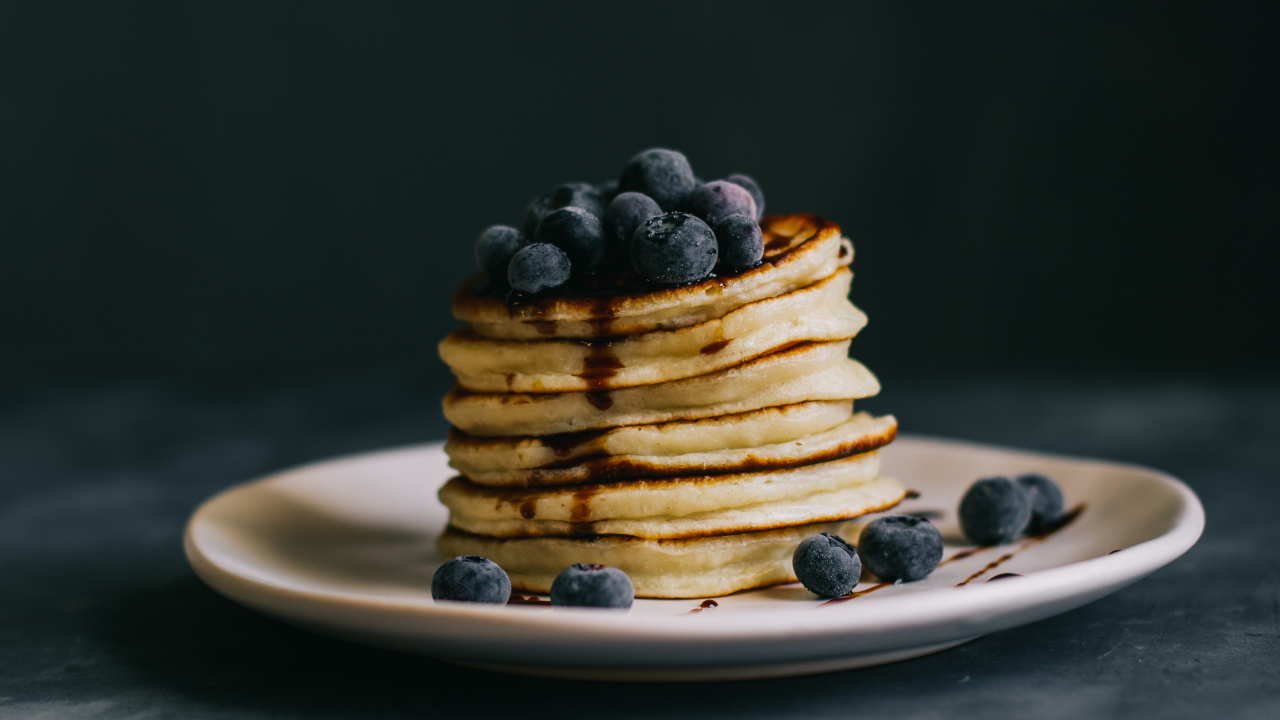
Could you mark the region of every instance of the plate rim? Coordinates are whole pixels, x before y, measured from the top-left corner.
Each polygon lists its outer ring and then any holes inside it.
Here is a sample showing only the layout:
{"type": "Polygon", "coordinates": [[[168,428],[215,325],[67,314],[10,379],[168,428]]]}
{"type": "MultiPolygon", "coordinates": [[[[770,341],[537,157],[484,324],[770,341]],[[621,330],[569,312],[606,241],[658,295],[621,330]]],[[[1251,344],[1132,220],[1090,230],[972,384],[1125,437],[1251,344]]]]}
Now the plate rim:
{"type": "MultiPolygon", "coordinates": [[[[991,624],[992,615],[1009,614],[1000,604],[1033,610],[1081,598],[1074,608],[1136,581],[1177,559],[1194,545],[1203,531],[1205,516],[1201,501],[1185,483],[1162,471],[1136,464],[1034,451],[926,435],[904,434],[894,443],[1008,453],[1132,471],[1149,476],[1173,489],[1181,501],[1171,527],[1161,535],[1128,547],[1117,553],[1037,571],[1014,582],[934,589],[857,604],[860,610],[836,606],[819,613],[757,608],[740,608],[730,614],[700,613],[695,623],[667,615],[622,613],[586,608],[538,608],[458,603],[436,603],[427,596],[420,598],[381,598],[292,587],[219,565],[199,544],[197,528],[214,506],[232,495],[321,466],[439,449],[444,443],[437,441],[354,453],[297,465],[228,487],[202,502],[193,512],[184,528],[183,545],[188,562],[202,581],[231,600],[288,621],[325,623],[318,617],[357,612],[368,616],[365,623],[345,623],[353,633],[392,621],[416,620],[420,630],[443,630],[452,625],[482,622],[498,635],[515,629],[540,635],[572,628],[577,631],[607,636],[608,642],[642,642],[649,647],[683,645],[698,641],[750,643],[779,638],[798,639],[815,633],[887,637],[910,630],[951,625],[957,638],[974,636],[973,617],[991,624]],[[942,613],[936,605],[940,593],[954,593],[942,613]],[[1091,580],[1088,593],[1073,588],[1083,576],[1091,580]],[[929,620],[918,619],[923,609],[929,620]]],[[[1011,619],[1008,628],[1062,611],[1057,610],[1027,619],[1011,619]]]]}

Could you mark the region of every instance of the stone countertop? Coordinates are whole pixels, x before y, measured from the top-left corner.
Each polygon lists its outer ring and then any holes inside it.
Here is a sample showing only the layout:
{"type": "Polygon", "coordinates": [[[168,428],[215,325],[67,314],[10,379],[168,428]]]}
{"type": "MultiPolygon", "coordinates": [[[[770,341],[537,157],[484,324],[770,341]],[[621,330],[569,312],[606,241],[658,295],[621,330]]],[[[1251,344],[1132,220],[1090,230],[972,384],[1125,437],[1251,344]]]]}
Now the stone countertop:
{"type": "Polygon", "coordinates": [[[65,386],[9,391],[0,405],[0,718],[216,717],[221,718],[351,717],[522,718],[553,714],[560,718],[722,717],[1067,718],[1280,717],[1280,418],[1280,380],[1195,381],[1053,377],[964,377],[886,381],[887,392],[864,407],[897,415],[904,430],[1155,466],[1184,479],[1199,493],[1209,516],[1203,538],[1185,557],[1123,591],[1071,612],[912,661],[842,673],[776,680],[697,685],[591,684],[496,675],[424,658],[364,648],[300,631],[241,608],[204,587],[185,565],[180,540],[185,519],[200,501],[228,485],[303,461],[444,436],[435,387],[381,374],[336,380],[245,387],[144,383],[72,388],[65,386]]]}

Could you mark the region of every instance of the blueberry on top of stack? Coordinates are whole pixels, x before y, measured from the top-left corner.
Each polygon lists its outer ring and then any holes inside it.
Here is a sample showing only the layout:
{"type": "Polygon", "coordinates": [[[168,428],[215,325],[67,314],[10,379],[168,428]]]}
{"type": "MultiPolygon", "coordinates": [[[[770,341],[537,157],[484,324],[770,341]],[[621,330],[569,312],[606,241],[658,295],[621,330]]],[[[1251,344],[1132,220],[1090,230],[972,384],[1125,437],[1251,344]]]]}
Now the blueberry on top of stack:
{"type": "Polygon", "coordinates": [[[708,278],[719,265],[724,273],[738,272],[759,264],[764,254],[763,234],[758,222],[763,217],[764,197],[758,185],[747,175],[735,174],[725,179],[700,184],[683,154],[668,149],[649,149],[630,159],[616,184],[566,183],[547,192],[529,204],[520,227],[492,226],[481,233],[476,244],[476,260],[494,292],[514,291],[513,297],[556,291],[574,278],[627,267],[647,281],[663,285],[684,285],[708,278]]]}

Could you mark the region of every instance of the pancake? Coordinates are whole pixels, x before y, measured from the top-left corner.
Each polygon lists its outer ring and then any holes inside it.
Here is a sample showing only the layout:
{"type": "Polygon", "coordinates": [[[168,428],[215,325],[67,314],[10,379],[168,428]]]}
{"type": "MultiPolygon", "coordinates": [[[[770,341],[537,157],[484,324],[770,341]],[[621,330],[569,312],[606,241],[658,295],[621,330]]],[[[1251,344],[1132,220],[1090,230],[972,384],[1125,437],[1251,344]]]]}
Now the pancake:
{"type": "Polygon", "coordinates": [[[451,459],[451,465],[465,474],[490,472],[505,469],[535,469],[557,464],[570,464],[607,456],[674,456],[722,450],[747,449],[802,438],[829,430],[848,421],[852,411],[852,400],[837,400],[800,403],[693,421],[676,421],[549,436],[485,437],[472,436],[456,428],[451,431],[445,449],[451,459]]]}
{"type": "Polygon", "coordinates": [[[849,340],[829,343],[807,344],[775,353],[716,373],[658,384],[599,393],[585,392],[546,394],[514,393],[477,394],[455,388],[444,399],[443,408],[446,418],[455,426],[474,436],[547,435],[622,426],[707,418],[815,400],[845,400],[873,396],[879,391],[878,381],[863,365],[847,358],[849,340]]]}
{"type": "Polygon", "coordinates": [[[689,537],[767,529],[789,525],[847,519],[896,504],[905,492],[894,480],[878,478],[879,454],[874,451],[845,458],[796,468],[693,477],[628,480],[605,484],[520,489],[483,487],[457,476],[439,490],[440,501],[450,509],[450,526],[469,532],[497,537],[614,534],[661,538],[689,537]]]}
{"type": "Polygon", "coordinates": [[[598,534],[674,539],[757,531],[808,523],[842,520],[889,509],[901,501],[904,491],[897,482],[886,478],[877,478],[862,484],[818,493],[799,498],[777,500],[756,505],[694,514],[682,517],[656,517],[633,519],[610,519],[587,523],[562,521],[476,520],[461,518],[453,525],[463,530],[490,537],[588,536],[598,534]]]}
{"type": "Polygon", "coordinates": [[[680,329],[659,331],[593,343],[561,339],[530,341],[486,339],[470,329],[451,333],[439,346],[439,355],[454,372],[461,388],[477,392],[559,392],[634,387],[711,373],[801,342],[826,342],[852,338],[866,325],[866,316],[846,299],[854,275],[844,267],[830,276],[808,287],[784,295],[749,303],[722,317],[680,329]]]}
{"type": "Polygon", "coordinates": [[[470,553],[489,557],[508,573],[514,589],[547,594],[557,574],[573,563],[592,563],[618,567],[628,574],[639,598],[697,598],[726,595],[733,592],[797,581],[790,562],[796,547],[806,537],[827,531],[853,541],[852,523],[840,522],[797,526],[770,531],[676,540],[661,540],[619,536],[583,538],[556,537],[507,539],[487,538],[448,529],[438,538],[438,548],[446,558],[470,553]]]}
{"type": "Polygon", "coordinates": [[[574,338],[615,337],[696,325],[724,315],[744,305],[809,286],[853,261],[853,247],[835,224],[812,215],[769,216],[760,221],[766,245],[765,261],[755,268],[727,277],[712,277],[684,287],[667,287],[638,282],[629,270],[620,277],[601,279],[601,285],[508,307],[503,297],[483,292],[486,282],[479,274],[468,281],[453,297],[453,316],[470,324],[479,335],[499,339],[529,340],[549,337],[574,338]]]}
{"type": "MultiPolygon", "coordinates": [[[[849,416],[847,403],[838,403],[844,411],[844,422],[833,428],[795,437],[787,431],[775,442],[743,447],[712,446],[702,451],[671,454],[654,453],[646,447],[636,454],[582,454],[570,460],[558,458],[555,450],[534,438],[515,438],[479,439],[454,433],[444,448],[451,458],[450,464],[475,484],[490,486],[549,486],[607,482],[620,479],[647,477],[672,477],[794,467],[840,458],[873,450],[889,443],[896,435],[896,420],[891,416],[875,418],[865,413],[849,416]]],[[[692,428],[722,419],[664,424],[692,428]]],[[[783,413],[766,413],[769,418],[778,418],[783,413]]],[[[603,448],[604,443],[582,442],[603,448]]]]}

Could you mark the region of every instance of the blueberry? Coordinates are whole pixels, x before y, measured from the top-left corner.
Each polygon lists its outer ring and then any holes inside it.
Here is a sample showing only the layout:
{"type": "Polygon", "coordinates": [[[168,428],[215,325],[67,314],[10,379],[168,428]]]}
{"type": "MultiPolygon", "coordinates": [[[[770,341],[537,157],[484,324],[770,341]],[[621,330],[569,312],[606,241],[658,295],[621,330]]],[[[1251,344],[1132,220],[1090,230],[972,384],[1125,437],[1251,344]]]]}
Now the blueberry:
{"type": "Polygon", "coordinates": [[[520,292],[535,293],[564,284],[570,277],[572,266],[569,257],[558,247],[545,243],[535,243],[525,246],[516,252],[508,266],[507,279],[511,287],[520,292]]]}
{"type": "Polygon", "coordinates": [[[723,219],[713,228],[717,240],[719,261],[731,272],[741,271],[760,263],[764,250],[764,242],[762,232],[757,222],[749,216],[741,214],[733,214],[723,219]]]}
{"type": "Polygon", "coordinates": [[[719,180],[701,185],[694,189],[685,200],[684,210],[704,220],[709,225],[714,227],[724,218],[734,214],[742,214],[754,219],[756,215],[756,208],[754,200],[748,191],[740,186],[724,180],[719,180]]]}
{"type": "Polygon", "coordinates": [[[765,199],[762,191],[757,183],[749,176],[742,174],[732,174],[727,177],[726,180],[746,189],[753,199],[756,205],[756,213],[755,218],[758,222],[763,216],[765,207],[765,199]]]}
{"type": "Polygon", "coordinates": [[[914,581],[925,577],[938,567],[943,553],[943,542],[940,532],[927,518],[908,516],[890,516],[877,519],[863,529],[858,542],[858,551],[867,569],[883,580],[900,579],[904,581],[914,581]]]}
{"type": "Polygon", "coordinates": [[[620,194],[610,202],[605,211],[603,222],[606,235],[609,242],[619,248],[627,248],[631,236],[637,227],[647,220],[662,214],[662,211],[656,202],[644,194],[635,192],[628,192],[620,194]]]}
{"type": "Polygon", "coordinates": [[[539,223],[552,211],[566,207],[578,207],[599,218],[603,218],[605,202],[596,186],[584,183],[566,183],[549,191],[530,204],[525,213],[522,229],[526,236],[532,237],[539,223]]]}
{"type": "Polygon", "coordinates": [[[977,480],[966,492],[959,506],[958,513],[961,529],[968,539],[978,545],[994,545],[1008,543],[1026,529],[1031,517],[1031,501],[1026,491],[1004,475],[977,480]]]}
{"type": "Polygon", "coordinates": [[[631,608],[634,598],[634,587],[629,577],[620,569],[603,565],[579,563],[572,565],[561,572],[553,582],[550,595],[552,605],[618,608],[631,608]]]}
{"type": "Polygon", "coordinates": [[[858,583],[862,567],[858,552],[843,539],[830,533],[824,533],[806,538],[799,544],[793,554],[793,570],[804,587],[815,594],[825,597],[841,597],[849,594],[858,583]]]}
{"type": "Polygon", "coordinates": [[[510,596],[512,587],[507,573],[495,563],[487,558],[475,555],[467,555],[452,558],[434,572],[431,587],[432,598],[436,600],[505,604],[510,596]]]}
{"type": "Polygon", "coordinates": [[[619,189],[624,192],[640,192],[654,199],[665,212],[678,209],[686,197],[698,184],[684,155],[676,151],[665,149],[650,149],[634,155],[624,168],[619,180],[619,189]]]}
{"type": "Polygon", "coordinates": [[[643,276],[655,282],[667,284],[687,284],[702,279],[712,272],[718,256],[717,242],[713,231],[701,220],[687,213],[672,212],[647,220],[636,229],[630,240],[630,256],[633,267],[643,276]]]}
{"type": "Polygon", "coordinates": [[[1033,534],[1043,533],[1055,528],[1064,515],[1065,505],[1063,493],[1057,483],[1048,477],[1037,473],[1030,473],[1017,476],[1014,481],[1026,491],[1031,501],[1032,515],[1027,531],[1033,534]]]}
{"type": "Polygon", "coordinates": [[[476,241],[475,252],[476,261],[480,269],[492,280],[502,283],[506,283],[507,267],[514,253],[529,242],[527,238],[515,228],[504,226],[492,226],[481,233],[476,241]]]}
{"type": "Polygon", "coordinates": [[[602,263],[605,251],[605,239],[603,225],[598,217],[578,207],[565,207],[549,212],[538,226],[533,236],[535,242],[552,244],[565,251],[576,266],[581,270],[602,263]]]}

